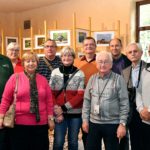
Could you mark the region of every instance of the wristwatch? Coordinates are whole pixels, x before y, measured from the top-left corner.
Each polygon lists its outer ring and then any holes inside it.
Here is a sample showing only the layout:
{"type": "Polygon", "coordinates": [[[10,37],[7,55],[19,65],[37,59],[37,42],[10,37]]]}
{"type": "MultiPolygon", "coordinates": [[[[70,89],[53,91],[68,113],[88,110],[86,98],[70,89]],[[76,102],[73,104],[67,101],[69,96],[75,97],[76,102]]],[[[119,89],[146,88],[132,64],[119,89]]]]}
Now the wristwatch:
{"type": "Polygon", "coordinates": [[[54,121],[54,117],[49,117],[51,118],[47,118],[49,119],[47,120],[54,121]]]}
{"type": "Polygon", "coordinates": [[[123,126],[126,127],[126,124],[124,123],[119,123],[123,126]]]}

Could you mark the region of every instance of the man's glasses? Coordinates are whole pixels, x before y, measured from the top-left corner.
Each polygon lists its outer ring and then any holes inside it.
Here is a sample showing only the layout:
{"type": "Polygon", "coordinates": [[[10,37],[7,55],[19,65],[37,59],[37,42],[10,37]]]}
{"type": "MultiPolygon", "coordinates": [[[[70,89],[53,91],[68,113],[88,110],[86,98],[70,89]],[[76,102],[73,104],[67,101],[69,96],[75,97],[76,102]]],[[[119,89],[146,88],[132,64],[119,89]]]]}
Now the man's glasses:
{"type": "Polygon", "coordinates": [[[101,65],[107,65],[111,63],[108,61],[98,61],[97,63],[101,65]]]}
{"type": "Polygon", "coordinates": [[[56,48],[56,46],[49,45],[47,45],[45,46],[43,47],[47,49],[50,48],[56,48]]]}
{"type": "Polygon", "coordinates": [[[14,52],[19,52],[19,50],[17,49],[9,49],[9,51],[14,52]]]}

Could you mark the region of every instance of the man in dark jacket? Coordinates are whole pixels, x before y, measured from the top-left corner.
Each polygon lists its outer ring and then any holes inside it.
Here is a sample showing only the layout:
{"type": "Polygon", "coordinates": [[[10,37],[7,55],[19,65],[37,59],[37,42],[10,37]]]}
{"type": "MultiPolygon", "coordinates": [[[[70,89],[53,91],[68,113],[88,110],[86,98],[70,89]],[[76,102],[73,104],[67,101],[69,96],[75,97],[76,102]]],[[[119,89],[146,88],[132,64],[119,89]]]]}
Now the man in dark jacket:
{"type": "Polygon", "coordinates": [[[132,63],[130,66],[123,70],[123,74],[125,81],[127,84],[128,91],[129,97],[130,110],[127,127],[129,128],[131,148],[133,150],[141,150],[143,149],[142,144],[142,132],[141,130],[142,126],[142,122],[138,112],[137,113],[135,100],[136,92],[136,88],[138,88],[140,80],[142,70],[146,65],[146,63],[141,60],[142,52],[142,48],[140,44],[136,43],[131,43],[127,46],[126,51],[126,53],[128,58],[132,63]]]}
{"type": "MultiPolygon", "coordinates": [[[[8,57],[5,56],[0,54],[0,103],[1,101],[1,100],[4,88],[5,88],[5,85],[7,81],[11,75],[12,73],[13,75],[13,67],[11,62],[8,57]]],[[[4,128],[2,129],[0,129],[0,150],[9,150],[9,140],[8,140],[9,138],[8,129],[4,128]]],[[[1,46],[1,40],[0,42],[0,48],[1,46]]],[[[2,118],[0,118],[0,119],[4,119],[2,118]]]]}

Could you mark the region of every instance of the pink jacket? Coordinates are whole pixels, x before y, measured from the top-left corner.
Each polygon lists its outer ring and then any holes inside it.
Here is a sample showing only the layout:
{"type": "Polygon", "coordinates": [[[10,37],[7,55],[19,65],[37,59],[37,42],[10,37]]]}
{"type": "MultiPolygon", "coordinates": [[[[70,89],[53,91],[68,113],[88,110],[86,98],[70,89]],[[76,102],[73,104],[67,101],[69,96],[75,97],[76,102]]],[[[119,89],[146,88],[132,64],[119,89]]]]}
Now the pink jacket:
{"type": "MultiPolygon", "coordinates": [[[[36,121],[35,114],[30,113],[30,91],[29,80],[25,74],[23,73],[25,72],[20,72],[22,73],[17,73],[19,74],[18,87],[17,99],[16,106],[16,124],[25,125],[42,125],[47,124],[48,120],[48,115],[53,115],[53,103],[51,90],[49,85],[45,77],[39,74],[36,75],[36,79],[38,92],[39,108],[40,118],[40,122],[37,123],[36,121]]],[[[9,107],[13,100],[13,94],[15,86],[16,78],[16,74],[13,74],[10,78],[6,84],[2,98],[2,101],[0,107],[0,114],[5,114],[5,113],[9,107]]]]}

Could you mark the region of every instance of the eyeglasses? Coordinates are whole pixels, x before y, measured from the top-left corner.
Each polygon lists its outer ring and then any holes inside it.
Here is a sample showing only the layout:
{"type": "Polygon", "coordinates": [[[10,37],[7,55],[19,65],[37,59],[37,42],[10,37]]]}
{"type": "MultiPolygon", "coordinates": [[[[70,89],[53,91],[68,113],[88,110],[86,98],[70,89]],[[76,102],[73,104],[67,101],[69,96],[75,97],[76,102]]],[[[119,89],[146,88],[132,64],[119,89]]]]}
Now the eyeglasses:
{"type": "Polygon", "coordinates": [[[56,48],[56,46],[49,45],[47,45],[45,46],[43,47],[47,49],[50,48],[56,48]]]}
{"type": "Polygon", "coordinates": [[[14,52],[19,52],[19,50],[17,49],[9,49],[9,51],[14,52]]]}
{"type": "Polygon", "coordinates": [[[98,61],[97,63],[101,65],[107,65],[111,63],[112,62],[106,61],[98,61]]]}

